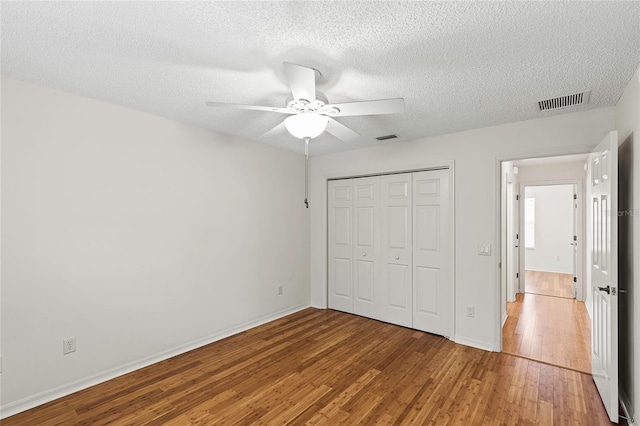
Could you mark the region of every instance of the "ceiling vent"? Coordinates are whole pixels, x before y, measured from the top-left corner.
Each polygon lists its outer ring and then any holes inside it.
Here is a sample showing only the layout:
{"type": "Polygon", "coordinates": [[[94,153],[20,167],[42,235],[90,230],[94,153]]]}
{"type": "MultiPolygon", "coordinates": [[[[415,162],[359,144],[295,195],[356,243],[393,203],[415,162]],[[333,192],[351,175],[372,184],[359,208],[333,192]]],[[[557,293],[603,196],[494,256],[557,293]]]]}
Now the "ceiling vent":
{"type": "Polygon", "coordinates": [[[394,134],[389,134],[391,135],[387,135],[376,137],[376,139],[380,141],[387,140],[391,139],[398,138],[398,136],[394,134]]]}
{"type": "Polygon", "coordinates": [[[587,104],[589,101],[590,91],[559,97],[549,99],[540,101],[537,102],[539,111],[547,111],[587,104]]]}

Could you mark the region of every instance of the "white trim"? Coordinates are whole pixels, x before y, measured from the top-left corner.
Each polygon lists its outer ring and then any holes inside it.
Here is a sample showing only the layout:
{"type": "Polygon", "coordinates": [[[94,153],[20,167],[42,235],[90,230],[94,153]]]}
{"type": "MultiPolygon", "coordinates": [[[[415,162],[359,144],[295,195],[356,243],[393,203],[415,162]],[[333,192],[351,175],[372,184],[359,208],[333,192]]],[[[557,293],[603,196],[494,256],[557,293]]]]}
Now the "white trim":
{"type": "Polygon", "coordinates": [[[324,267],[322,270],[322,281],[324,284],[324,290],[322,294],[323,301],[321,309],[326,309],[328,306],[328,189],[328,181],[338,179],[349,179],[351,178],[389,174],[409,173],[414,172],[439,169],[448,169],[450,180],[450,236],[451,240],[450,249],[450,275],[451,279],[450,300],[450,337],[448,339],[454,341],[455,329],[455,308],[456,304],[455,295],[456,279],[455,268],[456,264],[455,249],[456,244],[455,235],[455,161],[451,160],[427,164],[422,163],[399,168],[401,169],[385,167],[362,169],[347,173],[330,173],[322,176],[322,196],[323,204],[322,215],[323,213],[322,224],[323,229],[322,236],[322,242],[323,246],[322,255],[322,263],[324,267]]]}
{"type": "Polygon", "coordinates": [[[638,426],[638,422],[636,421],[632,407],[631,401],[630,400],[622,388],[619,388],[619,394],[620,404],[624,413],[624,414],[627,419],[627,423],[631,426],[638,426]]]}
{"type": "Polygon", "coordinates": [[[308,303],[273,313],[272,313],[200,339],[173,348],[154,355],[143,358],[60,386],[21,399],[4,405],[0,407],[0,419],[8,417],[46,403],[137,370],[198,348],[261,325],[300,311],[309,307],[308,303]]]}
{"type": "Polygon", "coordinates": [[[504,312],[502,323],[502,326],[503,328],[508,318],[508,316],[507,312],[504,312]]]}
{"type": "Polygon", "coordinates": [[[455,337],[454,341],[455,343],[483,350],[492,352],[496,352],[496,349],[489,344],[471,339],[463,338],[459,337],[455,337]]]}

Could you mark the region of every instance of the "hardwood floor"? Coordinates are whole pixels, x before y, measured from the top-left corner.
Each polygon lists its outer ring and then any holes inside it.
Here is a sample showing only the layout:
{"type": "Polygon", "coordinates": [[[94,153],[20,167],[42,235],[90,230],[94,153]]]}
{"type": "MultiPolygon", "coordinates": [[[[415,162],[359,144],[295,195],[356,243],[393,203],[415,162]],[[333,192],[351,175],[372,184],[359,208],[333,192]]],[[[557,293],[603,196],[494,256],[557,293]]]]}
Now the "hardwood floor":
{"type": "Polygon", "coordinates": [[[530,293],[544,295],[574,299],[573,284],[573,275],[549,272],[527,270],[525,273],[525,292],[530,293]]]}
{"type": "Polygon", "coordinates": [[[28,425],[180,425],[281,424],[368,425],[466,424],[471,425],[524,425],[545,424],[597,425],[610,424],[590,376],[500,353],[488,352],[456,344],[444,338],[335,311],[309,309],[123,376],[3,420],[3,426],[28,425]]]}
{"type": "Polygon", "coordinates": [[[508,303],[507,312],[508,317],[503,328],[503,352],[525,356],[542,361],[588,373],[591,371],[591,324],[584,302],[568,299],[530,294],[518,293],[516,302],[508,303]]]}

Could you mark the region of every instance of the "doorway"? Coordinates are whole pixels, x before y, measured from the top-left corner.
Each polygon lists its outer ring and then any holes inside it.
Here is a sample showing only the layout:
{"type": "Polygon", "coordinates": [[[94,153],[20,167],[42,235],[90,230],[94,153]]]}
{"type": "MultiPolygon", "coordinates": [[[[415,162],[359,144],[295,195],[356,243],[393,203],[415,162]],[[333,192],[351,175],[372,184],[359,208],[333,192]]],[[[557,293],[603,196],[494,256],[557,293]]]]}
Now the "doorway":
{"type": "Polygon", "coordinates": [[[502,206],[501,210],[502,262],[505,266],[502,273],[503,291],[501,299],[503,308],[502,347],[503,352],[579,371],[590,372],[591,362],[591,320],[584,301],[585,232],[583,219],[585,215],[583,198],[586,175],[584,167],[586,155],[541,158],[502,162],[502,206]]]}
{"type": "Polygon", "coordinates": [[[576,299],[577,287],[577,243],[578,231],[577,221],[578,215],[577,184],[572,184],[524,186],[523,208],[524,284],[524,293],[572,299],[576,299]]]}

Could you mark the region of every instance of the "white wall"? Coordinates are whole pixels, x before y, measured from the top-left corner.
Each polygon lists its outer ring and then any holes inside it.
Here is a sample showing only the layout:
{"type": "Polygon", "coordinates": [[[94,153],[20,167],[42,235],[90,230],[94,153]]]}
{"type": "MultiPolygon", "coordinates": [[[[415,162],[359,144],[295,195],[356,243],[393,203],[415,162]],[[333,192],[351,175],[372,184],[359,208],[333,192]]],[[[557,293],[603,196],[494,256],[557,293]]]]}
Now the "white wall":
{"type": "Polygon", "coordinates": [[[421,168],[448,161],[455,161],[455,260],[456,264],[455,337],[458,341],[489,349],[499,349],[500,304],[500,283],[498,247],[500,172],[498,159],[537,157],[542,153],[555,154],[587,152],[614,127],[614,108],[605,108],[433,137],[419,140],[314,157],[311,162],[311,304],[326,308],[326,178],[389,171],[398,171],[421,168]],[[493,256],[478,256],[478,244],[492,244],[493,256]],[[476,306],[474,319],[465,316],[465,306],[476,306]]]}
{"type": "Polygon", "coordinates": [[[201,344],[309,304],[309,212],[303,207],[304,160],[301,155],[241,140],[152,115],[13,80],[2,79],[2,374],[2,416],[74,389],[201,344]],[[62,339],[72,336],[77,337],[77,352],[62,356],[62,339]],[[284,295],[277,296],[278,285],[284,285],[284,295]]]}
{"type": "Polygon", "coordinates": [[[619,212],[619,287],[628,291],[619,295],[619,370],[621,397],[627,406],[635,412],[636,422],[640,413],[640,272],[638,268],[640,262],[640,93],[640,68],[635,73],[615,108],[616,126],[619,136],[619,212]]]}
{"type": "Polygon", "coordinates": [[[525,249],[525,270],[529,270],[573,274],[573,246],[570,245],[573,238],[573,185],[552,185],[548,186],[531,186],[525,188],[525,198],[535,198],[535,248],[527,248],[526,232],[523,236],[523,245],[525,249]]]}

